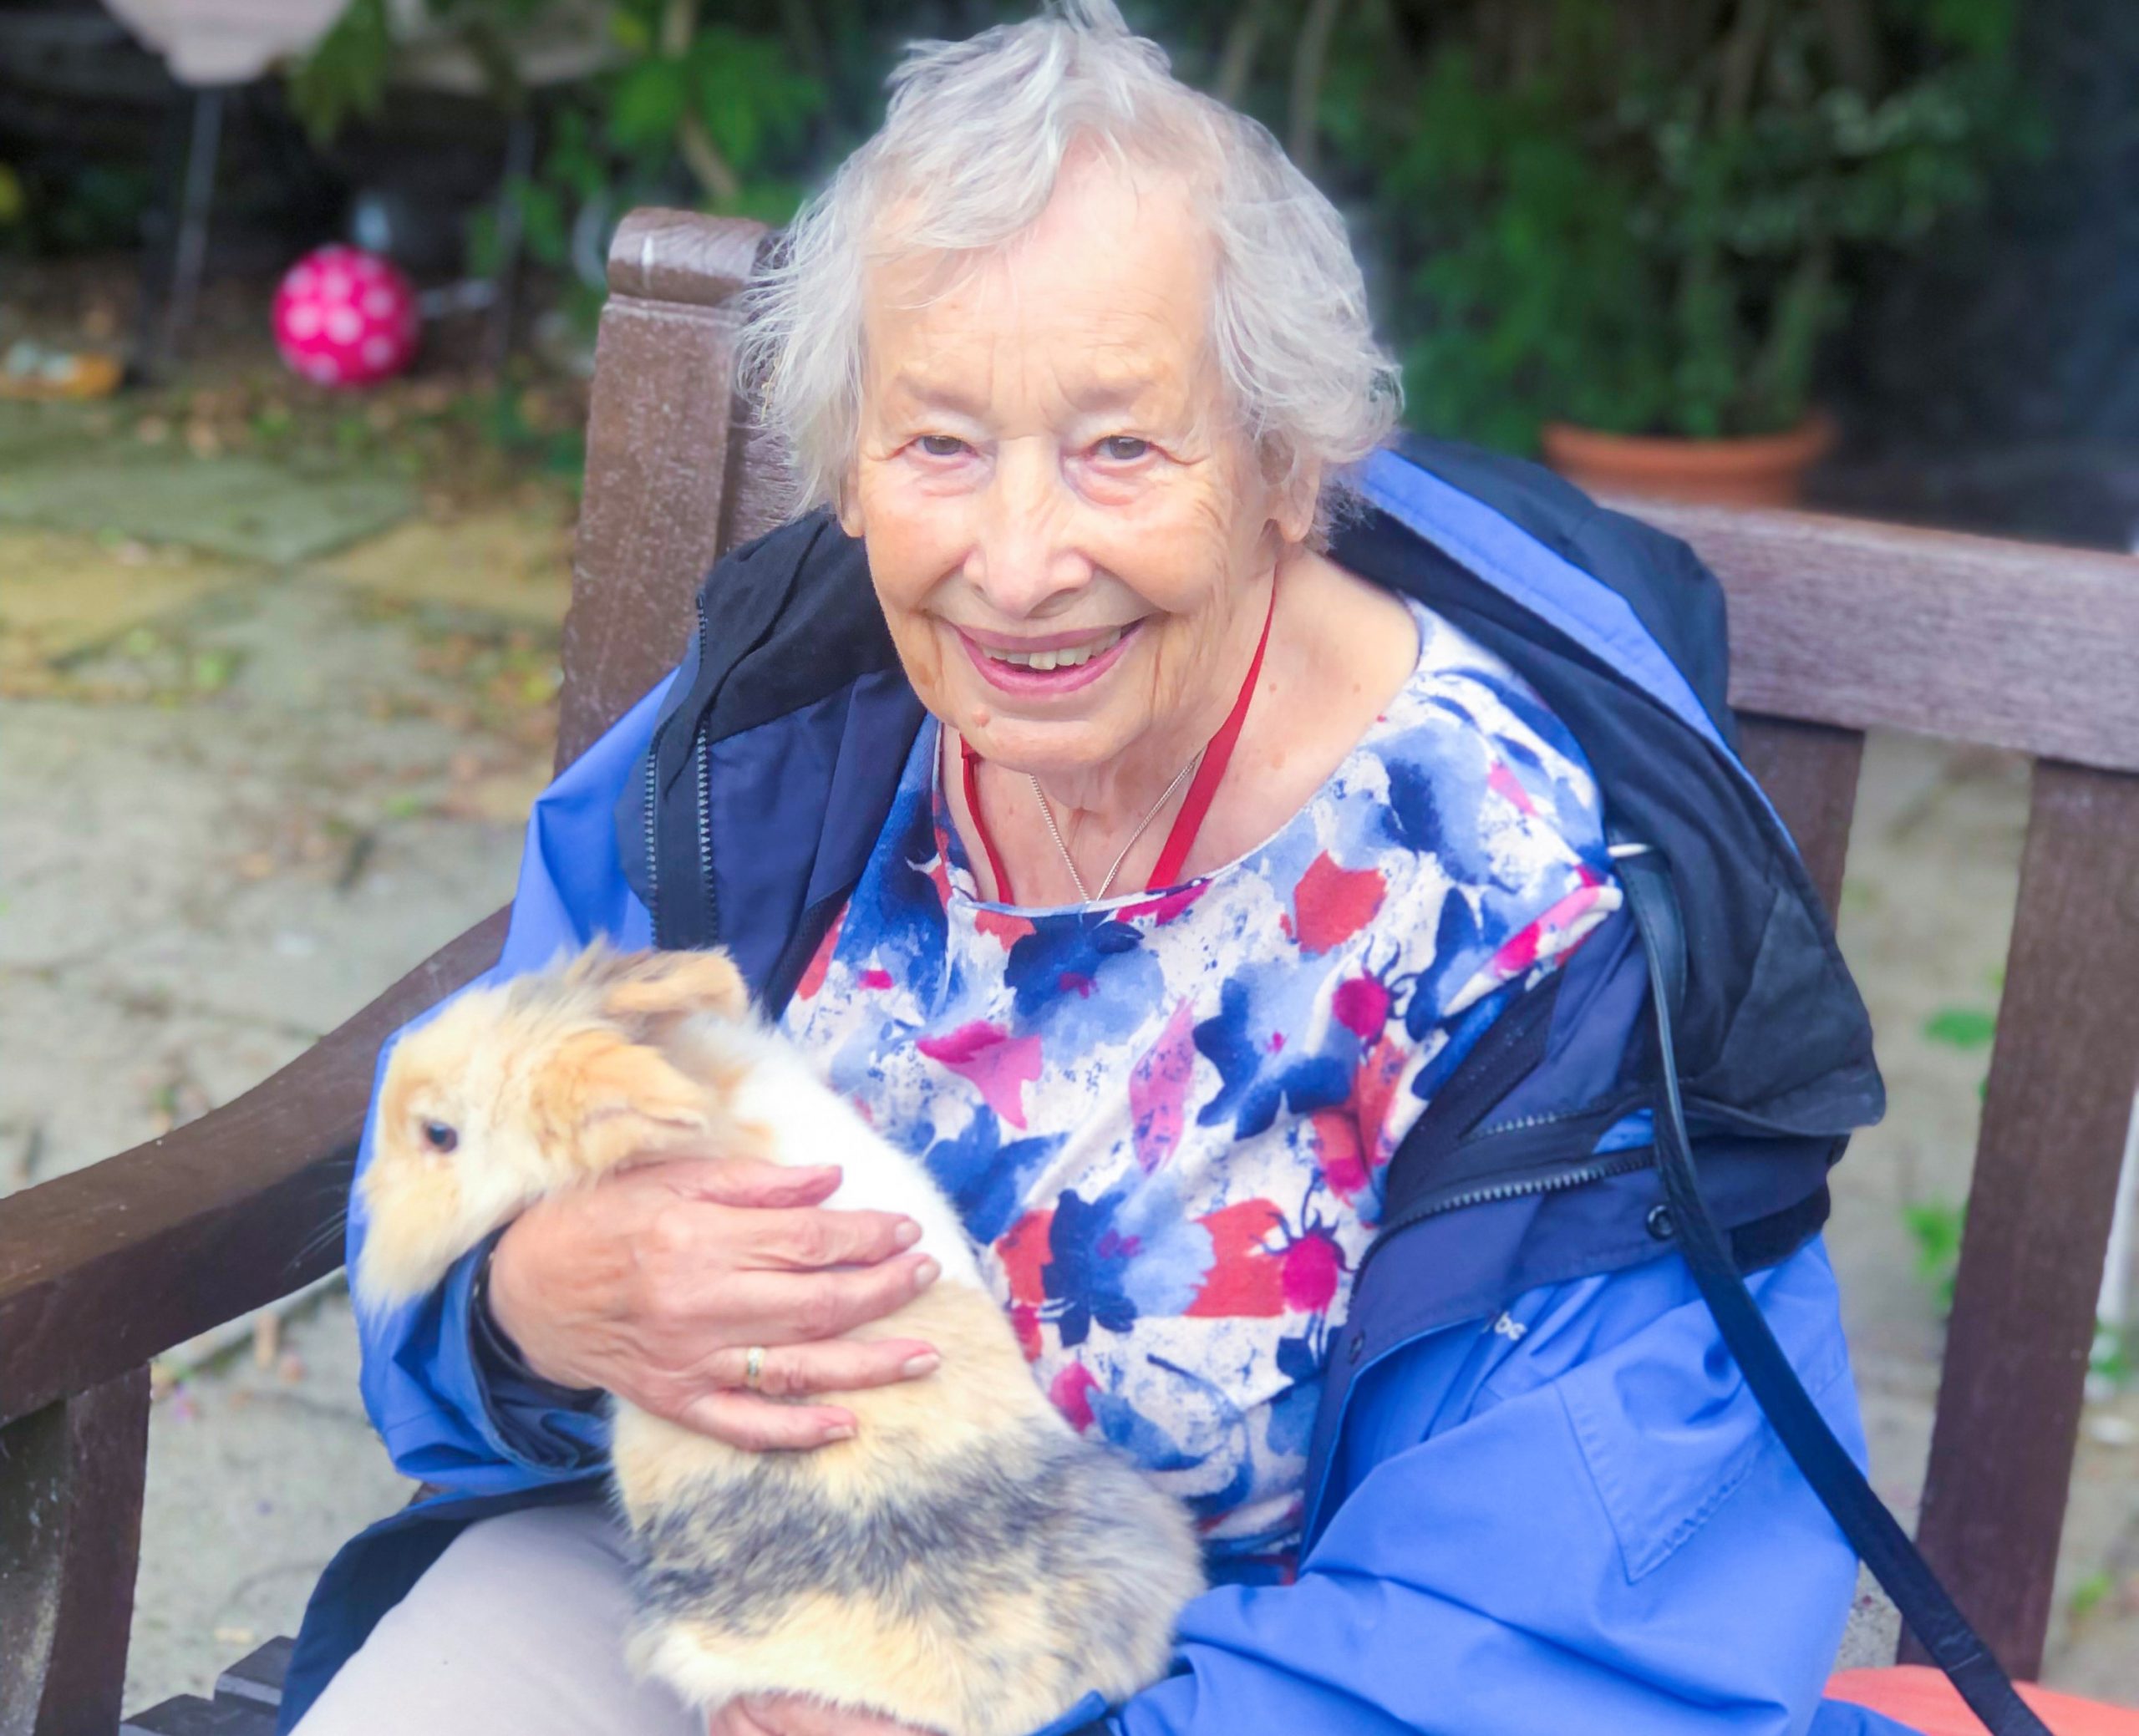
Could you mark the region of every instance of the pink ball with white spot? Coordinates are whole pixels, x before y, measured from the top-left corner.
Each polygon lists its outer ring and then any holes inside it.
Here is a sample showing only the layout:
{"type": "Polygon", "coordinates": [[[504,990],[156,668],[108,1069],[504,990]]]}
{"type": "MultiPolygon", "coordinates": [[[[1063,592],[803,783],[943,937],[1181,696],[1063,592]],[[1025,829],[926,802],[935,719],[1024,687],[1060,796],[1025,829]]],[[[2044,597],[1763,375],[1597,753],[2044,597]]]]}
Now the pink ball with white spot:
{"type": "Polygon", "coordinates": [[[290,368],[318,383],[333,387],[361,387],[389,378],[407,368],[417,348],[419,320],[414,292],[406,277],[387,259],[345,246],[332,244],[306,255],[285,275],[274,299],[272,320],[278,349],[290,368]]]}

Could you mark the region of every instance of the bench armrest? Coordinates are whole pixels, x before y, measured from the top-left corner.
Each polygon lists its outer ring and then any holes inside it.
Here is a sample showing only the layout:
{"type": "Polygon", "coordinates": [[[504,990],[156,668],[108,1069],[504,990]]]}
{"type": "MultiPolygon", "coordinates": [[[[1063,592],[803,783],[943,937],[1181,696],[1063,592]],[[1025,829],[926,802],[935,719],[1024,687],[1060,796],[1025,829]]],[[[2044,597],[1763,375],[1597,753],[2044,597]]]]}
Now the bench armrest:
{"type": "Polygon", "coordinates": [[[127,1152],[0,1200],[0,1424],[115,1378],[201,1332],[285,1295],[340,1266],[345,1200],[381,1043],[401,1026],[495,962],[509,914],[502,909],[443,948],[296,1060],[240,1098],[194,1122],[127,1152]]]}

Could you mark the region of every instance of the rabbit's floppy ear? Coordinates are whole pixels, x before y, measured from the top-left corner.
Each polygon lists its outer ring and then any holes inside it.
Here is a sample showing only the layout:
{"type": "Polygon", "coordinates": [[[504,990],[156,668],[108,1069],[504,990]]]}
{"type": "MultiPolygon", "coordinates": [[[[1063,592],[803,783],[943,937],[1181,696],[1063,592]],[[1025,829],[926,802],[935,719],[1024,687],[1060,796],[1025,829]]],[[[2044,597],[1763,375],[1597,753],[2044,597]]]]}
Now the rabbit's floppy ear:
{"type": "Polygon", "coordinates": [[[740,973],[727,953],[719,951],[652,951],[609,956],[598,962],[597,978],[604,1015],[627,1024],[704,1012],[739,1019],[749,1010],[749,990],[740,973]]]}
{"type": "Polygon", "coordinates": [[[612,1028],[595,1028],[577,1033],[561,1045],[543,1074],[536,1096],[536,1113],[558,1150],[575,1151],[585,1169],[598,1173],[635,1154],[680,1145],[713,1129],[717,1111],[705,1089],[690,1080],[655,1048],[633,1043],[612,1028]]]}

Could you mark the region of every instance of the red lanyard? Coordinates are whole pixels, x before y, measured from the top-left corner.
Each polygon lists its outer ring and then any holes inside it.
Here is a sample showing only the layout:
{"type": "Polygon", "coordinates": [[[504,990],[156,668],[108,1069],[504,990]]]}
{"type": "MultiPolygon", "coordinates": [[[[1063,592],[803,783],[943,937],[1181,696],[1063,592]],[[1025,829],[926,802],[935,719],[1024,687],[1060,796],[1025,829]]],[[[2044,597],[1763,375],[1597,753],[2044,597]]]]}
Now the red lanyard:
{"type": "MultiPolygon", "coordinates": [[[[1146,891],[1175,885],[1222,779],[1242,728],[1263,660],[1274,614],[1275,584],[1273,580],[1265,622],[1245,680],[1229,713],[1209,743],[1146,885],[1146,891]]],[[[977,782],[979,757],[962,735],[960,740],[963,792],[967,808],[988,860],[999,903],[1016,904],[1009,876],[983,816],[977,782]]]]}

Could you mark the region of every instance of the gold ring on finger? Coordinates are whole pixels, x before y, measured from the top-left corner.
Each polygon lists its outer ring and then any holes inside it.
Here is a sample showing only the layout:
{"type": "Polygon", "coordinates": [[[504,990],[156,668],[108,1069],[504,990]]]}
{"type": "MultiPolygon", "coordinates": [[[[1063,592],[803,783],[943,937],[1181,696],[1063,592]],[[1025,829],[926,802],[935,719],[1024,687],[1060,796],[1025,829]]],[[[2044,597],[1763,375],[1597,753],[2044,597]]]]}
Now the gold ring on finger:
{"type": "Polygon", "coordinates": [[[754,1345],[747,1348],[744,1371],[744,1384],[751,1390],[759,1390],[766,1353],[763,1347],[754,1345]]]}

